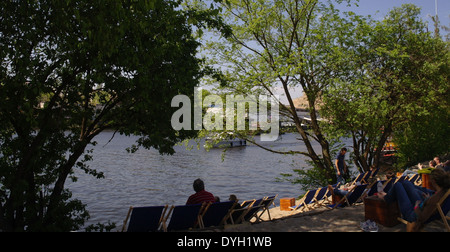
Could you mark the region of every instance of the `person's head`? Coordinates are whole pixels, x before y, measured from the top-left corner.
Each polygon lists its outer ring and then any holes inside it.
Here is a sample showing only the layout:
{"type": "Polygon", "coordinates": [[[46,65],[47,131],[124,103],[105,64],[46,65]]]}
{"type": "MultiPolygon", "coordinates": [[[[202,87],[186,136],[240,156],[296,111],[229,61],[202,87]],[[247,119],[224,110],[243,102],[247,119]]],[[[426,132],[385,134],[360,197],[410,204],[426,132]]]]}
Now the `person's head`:
{"type": "Polygon", "coordinates": [[[229,198],[229,201],[232,201],[237,202],[238,200],[236,195],[232,194],[231,194],[229,198]]]}
{"type": "Polygon", "coordinates": [[[438,166],[441,162],[440,163],[440,158],[437,156],[435,157],[433,158],[435,159],[433,159],[438,166]]]}
{"type": "Polygon", "coordinates": [[[435,168],[437,164],[436,164],[435,160],[431,160],[429,163],[429,166],[434,168],[434,166],[435,168]]]}
{"type": "Polygon", "coordinates": [[[342,148],[340,151],[341,154],[346,154],[347,150],[346,148],[342,148]]]}
{"type": "Polygon", "coordinates": [[[433,170],[430,175],[430,179],[434,187],[436,187],[436,185],[440,188],[446,190],[446,189],[450,189],[450,172],[447,172],[440,168],[437,168],[433,170]]]}
{"type": "Polygon", "coordinates": [[[193,187],[195,192],[199,192],[203,190],[204,190],[204,182],[200,179],[196,179],[193,184],[193,187]]]}

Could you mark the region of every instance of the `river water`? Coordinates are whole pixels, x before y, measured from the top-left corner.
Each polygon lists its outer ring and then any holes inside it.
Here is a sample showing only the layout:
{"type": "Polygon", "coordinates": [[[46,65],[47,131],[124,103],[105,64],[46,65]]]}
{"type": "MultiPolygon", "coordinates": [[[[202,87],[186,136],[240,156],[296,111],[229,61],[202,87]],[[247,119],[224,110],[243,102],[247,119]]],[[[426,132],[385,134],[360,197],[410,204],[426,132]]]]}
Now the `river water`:
{"type": "MultiPolygon", "coordinates": [[[[113,132],[104,132],[95,139],[98,143],[94,148],[93,160],[89,162],[90,167],[104,173],[105,179],[98,179],[77,170],[74,174],[79,178],[77,182],[67,182],[67,186],[73,193],[73,198],[77,198],[86,204],[91,217],[86,225],[99,223],[114,222],[121,227],[130,206],[181,205],[185,203],[189,195],[194,193],[192,184],[195,179],[200,178],[204,180],[206,189],[222,200],[227,200],[230,194],[236,194],[240,201],[278,194],[278,199],[284,197],[297,197],[303,193],[298,185],[294,185],[288,182],[279,182],[275,179],[282,173],[292,173],[292,169],[306,167],[303,156],[297,155],[285,155],[272,153],[253,145],[242,147],[230,148],[224,153],[223,149],[212,149],[208,152],[202,147],[189,150],[182,146],[175,146],[176,153],[172,156],[160,155],[158,151],[142,149],[132,154],[127,152],[126,148],[131,146],[138,138],[116,135],[110,143],[113,132]]],[[[278,141],[260,143],[277,150],[292,150],[307,151],[296,134],[286,134],[281,136],[278,141]]]]}

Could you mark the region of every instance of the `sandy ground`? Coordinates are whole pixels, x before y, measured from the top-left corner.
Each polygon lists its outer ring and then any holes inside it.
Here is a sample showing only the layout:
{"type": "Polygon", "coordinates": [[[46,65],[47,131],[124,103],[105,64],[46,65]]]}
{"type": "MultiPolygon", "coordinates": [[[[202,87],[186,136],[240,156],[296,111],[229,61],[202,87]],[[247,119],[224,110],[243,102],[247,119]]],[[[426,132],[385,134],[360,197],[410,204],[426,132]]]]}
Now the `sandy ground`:
{"type": "MultiPolygon", "coordinates": [[[[273,221],[269,221],[267,213],[262,215],[263,222],[251,224],[249,223],[237,225],[227,226],[223,229],[215,230],[217,232],[363,232],[360,227],[360,223],[365,221],[364,205],[361,203],[354,206],[330,210],[324,207],[305,212],[298,212],[280,211],[280,207],[274,207],[269,210],[273,221]]],[[[426,226],[424,231],[429,232],[442,232],[446,229],[441,221],[434,221],[426,226]]],[[[390,228],[379,225],[379,232],[406,232],[406,225],[400,224],[390,228]]]]}
{"type": "MultiPolygon", "coordinates": [[[[289,211],[280,211],[279,204],[279,198],[275,202],[279,205],[270,209],[271,221],[266,213],[261,217],[263,221],[258,223],[248,223],[237,225],[231,225],[227,226],[223,229],[215,230],[221,232],[306,232],[364,232],[360,227],[360,223],[365,221],[365,211],[363,203],[359,203],[350,207],[340,208],[331,210],[325,207],[317,208],[310,211],[302,212],[298,210],[293,212],[289,211]]],[[[446,228],[441,220],[430,222],[426,225],[423,231],[428,232],[445,232],[446,228]]],[[[406,225],[401,223],[393,227],[386,227],[379,225],[378,232],[406,232],[406,225]]],[[[412,169],[417,169],[417,167],[412,167],[412,169]]],[[[422,164],[428,164],[428,161],[422,164]]],[[[296,204],[300,202],[298,200],[296,204]]]]}

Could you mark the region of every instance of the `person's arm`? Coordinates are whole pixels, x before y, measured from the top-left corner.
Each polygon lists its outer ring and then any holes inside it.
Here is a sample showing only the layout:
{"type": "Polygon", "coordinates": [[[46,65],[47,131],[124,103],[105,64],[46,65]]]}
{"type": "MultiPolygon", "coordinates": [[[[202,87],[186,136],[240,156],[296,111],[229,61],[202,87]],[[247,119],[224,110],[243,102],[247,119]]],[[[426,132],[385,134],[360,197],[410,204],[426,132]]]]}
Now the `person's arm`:
{"type": "Polygon", "coordinates": [[[336,159],[335,162],[335,166],[337,171],[337,175],[341,176],[339,175],[341,175],[340,172],[338,165],[338,159],[336,159]]]}

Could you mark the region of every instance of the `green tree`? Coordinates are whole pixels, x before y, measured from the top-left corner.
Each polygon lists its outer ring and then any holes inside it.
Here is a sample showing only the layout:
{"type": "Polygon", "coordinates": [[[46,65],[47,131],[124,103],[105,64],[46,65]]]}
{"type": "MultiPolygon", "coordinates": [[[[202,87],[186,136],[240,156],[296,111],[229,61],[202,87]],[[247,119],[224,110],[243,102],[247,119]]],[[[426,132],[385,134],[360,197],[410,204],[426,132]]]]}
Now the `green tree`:
{"type": "MultiPolygon", "coordinates": [[[[434,113],[440,114],[444,111],[448,112],[448,102],[438,97],[448,97],[449,83],[449,59],[448,48],[441,38],[434,36],[426,30],[426,25],[420,18],[420,9],[413,5],[408,4],[392,10],[383,21],[375,21],[354,16],[353,20],[358,21],[358,26],[350,30],[348,38],[353,46],[347,46],[346,59],[347,68],[339,67],[346,70],[348,74],[339,76],[326,92],[324,100],[323,114],[332,122],[328,127],[330,132],[340,132],[344,135],[349,134],[353,141],[353,151],[355,164],[363,171],[367,171],[372,164],[378,166],[382,154],[381,151],[387,139],[397,133],[406,134],[401,136],[411,140],[407,144],[420,145],[407,129],[421,118],[431,120],[435,117],[434,113]]],[[[448,131],[448,125],[434,124],[437,131],[448,131]]],[[[404,144],[399,150],[408,149],[404,144]]]]}
{"type": "Polygon", "coordinates": [[[76,168],[100,178],[102,174],[88,167],[86,161],[91,160],[89,145],[95,145],[93,138],[106,129],[114,129],[121,134],[140,136],[136,147],[155,148],[163,154],[173,154],[173,144],[193,135],[194,131],[174,131],[171,126],[171,116],[176,109],[170,107],[171,98],[179,94],[191,95],[200,78],[212,71],[201,67],[203,61],[197,57],[199,43],[196,39],[193,24],[200,30],[210,25],[227,31],[216,16],[217,11],[208,9],[200,11],[190,8],[180,8],[181,1],[163,0],[104,0],[95,1],[43,0],[17,1],[8,0],[0,2],[0,122],[0,229],[6,231],[59,231],[78,230],[88,216],[83,204],[75,199],[71,199],[71,193],[63,185],[76,168]]]}
{"type": "MultiPolygon", "coordinates": [[[[223,67],[223,77],[225,81],[221,87],[234,94],[253,95],[260,93],[274,95],[274,88],[281,87],[288,101],[287,105],[279,104],[282,113],[292,118],[301,137],[300,143],[306,145],[307,151],[275,151],[279,153],[304,155],[310,159],[324,177],[330,182],[336,179],[330,149],[330,143],[322,130],[319,118],[318,103],[322,92],[338,72],[331,71],[333,63],[342,53],[338,45],[342,30],[335,28],[334,24],[339,23],[340,16],[332,1],[304,0],[282,0],[260,1],[230,0],[223,4],[223,18],[232,28],[233,33],[231,37],[220,41],[216,35],[208,48],[215,62],[223,67]],[[308,131],[301,127],[302,119],[297,114],[293,99],[302,93],[293,94],[294,87],[301,87],[307,97],[311,119],[312,130],[308,131]],[[313,148],[313,142],[318,142],[320,146],[320,151],[313,148]]],[[[340,3],[352,1],[335,1],[340,3]]],[[[246,133],[240,136],[246,138],[246,133]]]]}

